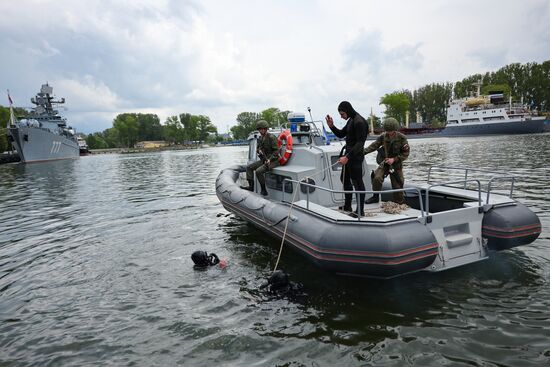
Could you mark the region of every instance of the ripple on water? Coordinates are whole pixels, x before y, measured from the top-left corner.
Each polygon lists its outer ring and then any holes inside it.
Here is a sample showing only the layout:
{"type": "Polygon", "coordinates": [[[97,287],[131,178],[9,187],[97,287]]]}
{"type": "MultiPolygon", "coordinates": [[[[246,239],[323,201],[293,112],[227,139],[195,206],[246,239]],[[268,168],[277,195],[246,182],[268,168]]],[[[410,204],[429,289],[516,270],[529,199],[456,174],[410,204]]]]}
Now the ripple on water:
{"type": "MultiPolygon", "coordinates": [[[[412,275],[392,280],[352,279],[325,273],[285,246],[280,264],[302,288],[298,292],[280,298],[258,289],[275,264],[280,244],[239,218],[227,214],[215,196],[215,179],[221,169],[247,158],[244,148],[226,148],[145,154],[91,156],[68,162],[54,162],[41,165],[0,165],[0,328],[0,365],[175,365],[209,366],[213,364],[265,366],[339,365],[435,366],[444,365],[546,365],[550,357],[550,284],[550,239],[546,229],[550,224],[550,200],[546,184],[550,179],[550,163],[546,135],[540,136],[411,140],[411,156],[406,167],[406,179],[425,178],[430,164],[467,165],[482,168],[497,168],[524,178],[514,185],[514,195],[539,215],[544,231],[534,244],[494,255],[490,260],[444,273],[412,275]],[[226,269],[193,270],[189,255],[198,249],[214,253],[230,262],[226,269]],[[528,148],[517,151],[517,143],[528,148]]],[[[501,193],[510,190],[506,183],[497,185],[501,193]]]]}

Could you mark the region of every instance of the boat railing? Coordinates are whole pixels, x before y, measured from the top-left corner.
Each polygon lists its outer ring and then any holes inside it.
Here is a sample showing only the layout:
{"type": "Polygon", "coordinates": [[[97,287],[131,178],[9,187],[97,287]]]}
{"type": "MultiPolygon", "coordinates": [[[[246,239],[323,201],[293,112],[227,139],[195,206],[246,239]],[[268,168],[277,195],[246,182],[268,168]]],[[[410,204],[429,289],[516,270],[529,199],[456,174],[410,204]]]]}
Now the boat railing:
{"type": "Polygon", "coordinates": [[[281,129],[281,131],[285,129],[291,129],[291,125],[293,124],[305,126],[304,125],[310,126],[308,131],[290,131],[293,133],[306,133],[313,136],[323,136],[323,135],[316,123],[321,123],[322,125],[322,120],[315,120],[313,121],[305,121],[294,123],[288,122],[278,125],[281,129]]]}
{"type": "Polygon", "coordinates": [[[428,173],[427,183],[430,184],[432,177],[432,169],[438,169],[442,171],[447,170],[455,170],[464,171],[464,184],[463,188],[466,189],[467,187],[468,174],[471,172],[477,172],[489,174],[494,174],[489,179],[487,186],[487,190],[486,203],[488,203],[490,196],[492,187],[492,183],[496,181],[511,181],[509,197],[512,198],[513,194],[516,177],[512,175],[502,174],[504,173],[496,171],[467,167],[458,167],[450,166],[436,165],[434,166],[430,166],[428,173]]]}
{"type": "MultiPolygon", "coordinates": [[[[430,190],[435,187],[448,186],[471,182],[477,183],[478,199],[478,207],[482,207],[481,192],[481,182],[477,179],[471,179],[451,181],[441,182],[435,183],[429,186],[425,191],[425,210],[424,207],[424,202],[421,188],[413,187],[398,189],[394,189],[379,191],[370,190],[360,191],[356,191],[336,190],[311,184],[307,182],[294,180],[286,178],[283,181],[283,188],[286,187],[286,182],[294,183],[298,186],[294,189],[298,190],[302,185],[308,187],[335,194],[355,194],[357,202],[359,202],[361,194],[370,194],[379,196],[379,202],[381,202],[381,194],[388,194],[398,192],[415,192],[418,194],[419,206],[422,218],[423,218],[429,215],[430,194],[430,190]]],[[[310,190],[306,188],[306,209],[310,210],[309,206],[310,200],[309,196],[310,190]]],[[[282,201],[285,202],[285,189],[282,192],[282,201]]],[[[360,220],[361,216],[358,216],[358,220],[360,220]]]]}
{"type": "MultiPolygon", "coordinates": [[[[418,193],[419,205],[422,218],[427,215],[427,211],[424,210],[424,204],[422,198],[421,189],[414,187],[407,188],[378,191],[368,190],[362,191],[358,191],[336,190],[311,184],[307,182],[294,180],[293,179],[285,178],[283,181],[283,188],[287,187],[286,186],[286,182],[294,183],[298,185],[293,189],[299,190],[303,184],[303,186],[309,187],[334,194],[355,194],[357,202],[360,202],[360,194],[370,194],[379,196],[379,202],[381,202],[381,195],[383,194],[399,192],[410,192],[412,191],[418,193]]],[[[310,200],[309,193],[310,195],[310,190],[306,188],[306,209],[310,210],[309,206],[310,200]]],[[[285,202],[285,189],[282,192],[282,201],[285,202]]],[[[358,216],[357,220],[361,221],[361,216],[358,216]]]]}

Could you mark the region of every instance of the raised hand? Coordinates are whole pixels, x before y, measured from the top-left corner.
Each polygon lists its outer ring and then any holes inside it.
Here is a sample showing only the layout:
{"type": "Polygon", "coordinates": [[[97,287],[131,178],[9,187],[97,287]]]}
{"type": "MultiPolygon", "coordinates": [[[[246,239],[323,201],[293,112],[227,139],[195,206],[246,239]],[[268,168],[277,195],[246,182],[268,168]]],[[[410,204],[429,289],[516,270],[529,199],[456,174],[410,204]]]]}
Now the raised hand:
{"type": "Polygon", "coordinates": [[[325,119],[328,126],[331,128],[334,126],[333,118],[329,115],[327,115],[325,119]]]}

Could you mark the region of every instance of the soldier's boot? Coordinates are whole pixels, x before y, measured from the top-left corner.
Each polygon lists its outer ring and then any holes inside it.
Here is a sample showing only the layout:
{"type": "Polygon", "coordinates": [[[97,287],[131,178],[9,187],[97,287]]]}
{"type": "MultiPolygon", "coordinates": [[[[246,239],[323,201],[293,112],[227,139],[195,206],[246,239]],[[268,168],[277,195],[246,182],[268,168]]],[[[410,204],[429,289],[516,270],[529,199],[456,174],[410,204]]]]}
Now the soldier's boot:
{"type": "MultiPolygon", "coordinates": [[[[382,182],[378,179],[375,178],[374,175],[371,175],[372,179],[372,187],[373,191],[381,191],[382,186],[382,182]]],[[[379,194],[373,194],[373,196],[369,198],[365,201],[365,204],[379,203],[380,198],[379,194]]]]}
{"type": "Polygon", "coordinates": [[[379,196],[376,194],[369,198],[364,202],[367,204],[378,203],[379,201],[379,196]]]}
{"type": "Polygon", "coordinates": [[[261,184],[261,195],[266,196],[268,195],[268,192],[267,192],[265,184],[261,184]]]}
{"type": "Polygon", "coordinates": [[[254,180],[250,179],[247,180],[249,185],[248,187],[241,186],[241,188],[249,191],[254,191],[254,180]]]}
{"type": "Polygon", "coordinates": [[[395,192],[397,193],[393,193],[393,201],[398,204],[405,204],[405,201],[403,192],[395,192]]]}
{"type": "Polygon", "coordinates": [[[344,206],[340,206],[339,209],[340,210],[347,212],[352,212],[353,210],[351,205],[352,201],[352,194],[347,194],[343,195],[345,196],[344,206]]]}

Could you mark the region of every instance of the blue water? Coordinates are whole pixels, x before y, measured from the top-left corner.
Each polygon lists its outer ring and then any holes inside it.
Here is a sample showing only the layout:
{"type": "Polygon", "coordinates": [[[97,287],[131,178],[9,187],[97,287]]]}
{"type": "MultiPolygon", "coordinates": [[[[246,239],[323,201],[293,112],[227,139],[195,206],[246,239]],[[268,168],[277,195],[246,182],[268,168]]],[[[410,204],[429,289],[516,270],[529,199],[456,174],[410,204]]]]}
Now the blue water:
{"type": "Polygon", "coordinates": [[[515,188],[515,196],[540,216],[544,231],[535,243],[498,254],[486,261],[439,274],[418,274],[390,280],[344,278],[322,272],[289,247],[284,249],[280,264],[303,289],[283,297],[270,296],[259,289],[276,260],[280,243],[224,210],[215,196],[214,182],[221,168],[246,161],[245,147],[228,147],[128,155],[96,155],[68,161],[24,165],[10,164],[0,166],[0,366],[180,365],[193,366],[366,366],[550,366],[550,198],[548,186],[550,175],[549,134],[538,135],[473,138],[411,140],[411,156],[405,168],[406,179],[425,178],[429,164],[465,165],[506,171],[521,177],[515,188]],[[229,261],[229,267],[195,271],[190,260],[191,253],[199,249],[215,253],[229,261]]]}

